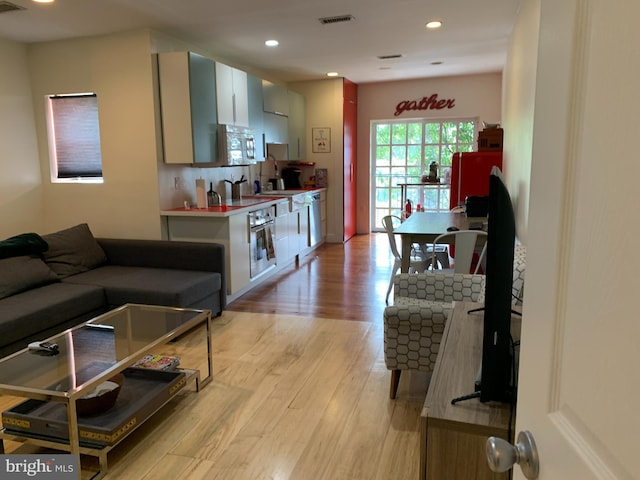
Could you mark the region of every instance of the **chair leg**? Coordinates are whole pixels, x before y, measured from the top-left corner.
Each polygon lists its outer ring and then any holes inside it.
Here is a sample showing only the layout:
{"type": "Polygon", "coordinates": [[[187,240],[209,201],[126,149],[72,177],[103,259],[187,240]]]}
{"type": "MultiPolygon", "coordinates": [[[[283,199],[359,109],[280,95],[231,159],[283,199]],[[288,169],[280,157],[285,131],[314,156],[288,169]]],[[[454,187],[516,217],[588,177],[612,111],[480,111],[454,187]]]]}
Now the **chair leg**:
{"type": "Polygon", "coordinates": [[[390,394],[390,396],[391,400],[396,398],[397,391],[399,384],[401,374],[401,370],[397,369],[393,369],[395,370],[391,370],[390,394]]]}

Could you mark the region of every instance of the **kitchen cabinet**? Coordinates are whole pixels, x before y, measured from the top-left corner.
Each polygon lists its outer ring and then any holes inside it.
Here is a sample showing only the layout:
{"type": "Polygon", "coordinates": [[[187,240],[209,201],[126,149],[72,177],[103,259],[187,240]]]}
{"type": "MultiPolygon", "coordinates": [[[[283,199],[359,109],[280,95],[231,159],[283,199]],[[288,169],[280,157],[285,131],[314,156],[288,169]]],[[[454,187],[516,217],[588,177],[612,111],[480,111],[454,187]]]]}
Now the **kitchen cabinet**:
{"type": "Polygon", "coordinates": [[[284,87],[273,83],[266,80],[262,80],[263,92],[263,108],[264,112],[285,116],[289,116],[289,101],[288,90],[284,87]]]}
{"type": "Polygon", "coordinates": [[[226,275],[227,292],[228,296],[237,295],[245,292],[250,284],[250,250],[248,224],[246,213],[222,217],[190,216],[167,216],[168,239],[174,241],[210,242],[223,244],[226,252],[226,275]]]}
{"type": "Polygon", "coordinates": [[[288,131],[289,99],[287,89],[266,80],[262,80],[265,139],[265,143],[277,143],[288,144],[288,131]]]}
{"type": "Polygon", "coordinates": [[[309,249],[309,209],[308,205],[294,202],[292,204],[288,198],[287,200],[276,204],[276,249],[278,265],[284,265],[292,261],[295,257],[304,253],[309,249]]]}
{"type": "Polygon", "coordinates": [[[322,236],[323,240],[326,239],[327,233],[327,191],[323,190],[321,193],[321,220],[322,236]]]}
{"type": "Polygon", "coordinates": [[[290,201],[287,199],[276,204],[276,216],[275,220],[276,242],[276,256],[278,265],[283,265],[289,262],[294,256],[289,244],[290,240],[292,216],[289,207],[290,201]]]}
{"type": "Polygon", "coordinates": [[[215,61],[191,52],[170,52],[157,54],[160,108],[162,120],[162,131],[164,162],[171,164],[211,163],[217,161],[217,113],[215,89],[216,88],[215,61]]]}
{"type": "Polygon", "coordinates": [[[264,129],[263,96],[262,89],[262,79],[247,73],[247,85],[248,105],[249,127],[254,131],[255,145],[255,159],[259,162],[265,160],[266,156],[264,129]]]}
{"type": "Polygon", "coordinates": [[[309,240],[309,205],[304,204],[306,205],[298,211],[297,224],[297,253],[299,254],[304,252],[308,249],[310,245],[309,240]]]}
{"type": "Polygon", "coordinates": [[[216,62],[216,83],[217,105],[218,122],[222,124],[227,124],[246,127],[249,127],[248,91],[247,88],[247,73],[240,70],[218,62],[216,62]]]}
{"type": "Polygon", "coordinates": [[[302,160],[306,159],[306,138],[305,115],[305,97],[298,93],[288,90],[289,108],[288,127],[289,160],[302,160]]]}
{"type": "MultiPolygon", "coordinates": [[[[288,144],[288,117],[271,113],[264,113],[265,143],[269,143],[288,144]]],[[[288,158],[284,159],[284,158],[278,160],[288,160],[288,158]]]]}

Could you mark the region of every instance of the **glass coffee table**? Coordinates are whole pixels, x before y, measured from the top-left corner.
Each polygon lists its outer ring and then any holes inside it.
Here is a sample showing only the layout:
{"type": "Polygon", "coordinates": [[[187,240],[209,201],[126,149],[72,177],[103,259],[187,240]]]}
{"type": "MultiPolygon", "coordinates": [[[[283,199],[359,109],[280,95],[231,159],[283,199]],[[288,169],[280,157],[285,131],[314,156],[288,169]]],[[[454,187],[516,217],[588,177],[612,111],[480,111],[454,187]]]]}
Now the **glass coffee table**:
{"type": "MultiPolygon", "coordinates": [[[[51,354],[24,349],[0,360],[0,393],[31,399],[18,408],[17,419],[11,416],[12,410],[3,413],[3,428],[0,432],[0,453],[4,453],[4,439],[36,444],[76,454],[88,454],[99,458],[101,468],[95,478],[103,476],[107,470],[106,453],[172,398],[188,380],[194,379],[198,391],[212,380],[211,311],[132,304],[126,304],[55,336],[43,340],[57,345],[57,353],[51,354]],[[147,381],[161,392],[147,401],[149,408],[144,405],[114,433],[103,434],[84,427],[77,414],[76,402],[101,384],[120,373],[127,374],[119,398],[125,391],[125,384],[131,389],[137,384],[144,394],[130,393],[140,404],[150,389],[142,384],[147,381]],[[163,373],[131,367],[149,353],[185,333],[199,326],[206,326],[207,359],[207,375],[202,379],[198,370],[177,369],[173,378],[158,380],[163,373]],[[64,419],[62,430],[69,430],[53,435],[47,432],[35,431],[39,419],[28,417],[29,412],[48,409],[64,419]]],[[[114,420],[119,414],[108,410],[104,416],[114,420]]],[[[54,422],[45,422],[47,426],[54,422]]]]}

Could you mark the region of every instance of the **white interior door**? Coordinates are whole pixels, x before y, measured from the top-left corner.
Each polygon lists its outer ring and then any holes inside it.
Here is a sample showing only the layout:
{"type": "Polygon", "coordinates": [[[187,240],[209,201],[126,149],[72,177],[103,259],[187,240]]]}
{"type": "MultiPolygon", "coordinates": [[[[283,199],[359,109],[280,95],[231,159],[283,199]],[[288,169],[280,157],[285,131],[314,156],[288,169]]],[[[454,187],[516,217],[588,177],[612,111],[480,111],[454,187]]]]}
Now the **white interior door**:
{"type": "MultiPolygon", "coordinates": [[[[516,431],[531,430],[540,452],[540,479],[640,479],[640,456],[638,452],[640,385],[638,346],[640,339],[640,286],[637,279],[640,274],[640,214],[633,198],[640,188],[640,134],[638,80],[640,76],[639,32],[640,2],[633,0],[541,0],[541,22],[533,138],[532,174],[528,231],[528,252],[516,431]]],[[[518,467],[514,467],[514,479],[525,479],[518,467]]]]}

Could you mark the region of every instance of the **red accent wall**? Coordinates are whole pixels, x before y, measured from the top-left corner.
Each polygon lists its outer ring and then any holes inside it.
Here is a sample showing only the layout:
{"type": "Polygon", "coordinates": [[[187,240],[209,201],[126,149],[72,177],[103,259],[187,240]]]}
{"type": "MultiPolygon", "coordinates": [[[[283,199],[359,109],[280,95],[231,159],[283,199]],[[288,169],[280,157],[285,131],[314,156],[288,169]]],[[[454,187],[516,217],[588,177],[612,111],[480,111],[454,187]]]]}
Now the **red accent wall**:
{"type": "Polygon", "coordinates": [[[344,78],[343,85],[343,126],[344,148],[344,168],[343,172],[344,180],[344,189],[343,193],[344,203],[344,220],[343,241],[347,241],[356,234],[356,214],[357,210],[356,205],[357,193],[356,186],[357,130],[357,84],[356,84],[344,78]]]}

